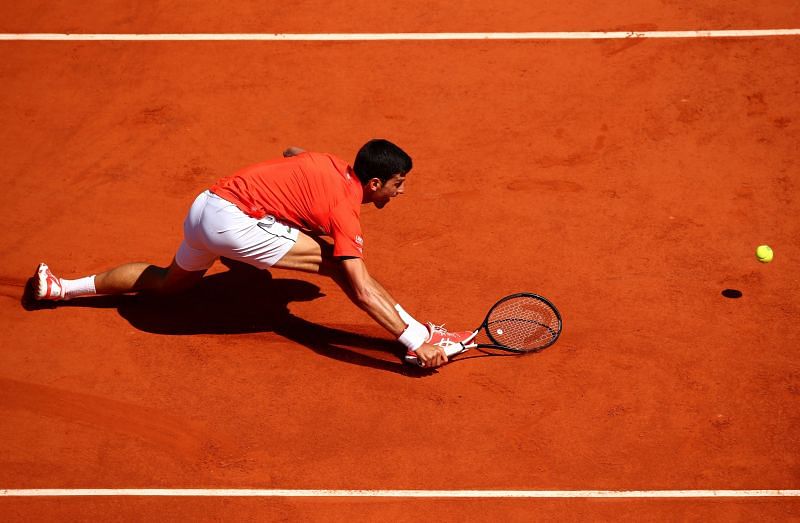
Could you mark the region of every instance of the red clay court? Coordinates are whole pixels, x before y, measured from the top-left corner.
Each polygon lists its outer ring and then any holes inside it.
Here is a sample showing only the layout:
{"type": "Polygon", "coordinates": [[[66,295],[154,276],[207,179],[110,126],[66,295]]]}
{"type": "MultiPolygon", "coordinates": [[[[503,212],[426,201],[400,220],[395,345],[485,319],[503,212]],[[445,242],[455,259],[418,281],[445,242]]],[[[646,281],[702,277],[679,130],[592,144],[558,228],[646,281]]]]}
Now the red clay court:
{"type": "Polygon", "coordinates": [[[800,29],[800,7],[796,2],[648,1],[634,7],[618,2],[537,3],[514,1],[453,6],[444,2],[261,3],[107,2],[88,8],[51,0],[4,4],[0,11],[0,148],[3,164],[0,300],[0,510],[3,521],[270,521],[274,520],[381,521],[800,521],[800,215],[798,186],[800,129],[800,34],[642,38],[652,31],[800,29]],[[415,160],[404,195],[382,210],[362,209],[369,270],[413,315],[458,329],[474,328],[497,298],[516,291],[534,291],[553,300],[565,318],[559,343],[538,354],[515,358],[466,356],[432,373],[421,373],[400,364],[398,345],[325,278],[278,270],[259,272],[217,264],[198,288],[165,301],[136,297],[80,299],[52,309],[29,311],[20,305],[24,284],[40,260],[65,277],[89,274],[131,260],[168,264],[181,239],[181,224],[192,198],[219,178],[295,145],[352,159],[360,144],[382,136],[402,146],[415,160]],[[438,40],[317,41],[75,40],[63,35],[495,33],[548,32],[545,38],[438,40]],[[644,497],[535,497],[537,492],[642,491],[644,497]],[[579,31],[631,31],[630,38],[559,38],[579,31]],[[147,489],[148,495],[75,495],[77,489],[147,489]],[[223,489],[284,490],[286,495],[224,496],[223,489]],[[776,250],[772,264],[757,263],[753,250],[765,242],[776,250]],[[461,499],[424,493],[474,491],[489,493],[461,499]],[[419,490],[419,495],[376,497],[386,490],[419,490]],[[32,33],[62,34],[58,40],[23,40],[32,33]],[[177,489],[201,489],[208,495],[181,495],[177,489]],[[722,296],[726,288],[741,291],[740,299],[722,296]],[[509,491],[530,493],[522,499],[497,494],[509,491]],[[694,498],[689,491],[720,491],[694,498]]]}

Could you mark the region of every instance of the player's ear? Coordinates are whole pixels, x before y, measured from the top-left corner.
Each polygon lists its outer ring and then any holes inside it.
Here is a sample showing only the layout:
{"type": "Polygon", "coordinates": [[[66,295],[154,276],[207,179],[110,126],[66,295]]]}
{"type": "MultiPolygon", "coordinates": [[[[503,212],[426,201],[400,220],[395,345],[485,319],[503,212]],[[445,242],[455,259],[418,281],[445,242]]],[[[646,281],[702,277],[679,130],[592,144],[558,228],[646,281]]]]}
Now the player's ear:
{"type": "Polygon", "coordinates": [[[368,186],[370,190],[375,191],[379,190],[382,187],[383,183],[379,178],[373,178],[368,181],[368,186]]]}

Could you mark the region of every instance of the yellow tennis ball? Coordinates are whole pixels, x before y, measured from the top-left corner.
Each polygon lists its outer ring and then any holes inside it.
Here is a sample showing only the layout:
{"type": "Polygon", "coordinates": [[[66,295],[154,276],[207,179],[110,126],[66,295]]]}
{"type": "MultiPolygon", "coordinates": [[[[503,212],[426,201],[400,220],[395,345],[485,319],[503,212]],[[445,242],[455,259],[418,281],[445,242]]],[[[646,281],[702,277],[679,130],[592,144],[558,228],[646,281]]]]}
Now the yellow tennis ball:
{"type": "Polygon", "coordinates": [[[770,246],[766,245],[759,245],[756,250],[756,257],[760,262],[764,263],[768,263],[772,261],[774,256],[773,251],[770,246]]]}

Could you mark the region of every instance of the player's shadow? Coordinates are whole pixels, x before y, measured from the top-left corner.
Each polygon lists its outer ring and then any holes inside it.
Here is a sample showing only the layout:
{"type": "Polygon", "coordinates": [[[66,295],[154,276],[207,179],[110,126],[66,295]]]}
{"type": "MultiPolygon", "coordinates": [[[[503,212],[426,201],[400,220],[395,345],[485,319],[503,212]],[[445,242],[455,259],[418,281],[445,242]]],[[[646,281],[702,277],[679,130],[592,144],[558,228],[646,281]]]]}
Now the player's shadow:
{"type": "Polygon", "coordinates": [[[316,285],[302,280],[273,278],[270,273],[244,264],[228,262],[229,271],[207,276],[191,290],[171,296],[135,295],[87,297],[57,303],[59,307],[116,308],[121,316],[136,328],[146,332],[166,335],[274,333],[306,347],[321,355],[349,363],[413,376],[420,375],[419,371],[402,364],[403,349],[394,341],[316,324],[291,314],[288,307],[291,302],[312,300],[324,296],[316,285]],[[363,353],[365,350],[392,354],[396,359],[391,361],[363,353]]]}

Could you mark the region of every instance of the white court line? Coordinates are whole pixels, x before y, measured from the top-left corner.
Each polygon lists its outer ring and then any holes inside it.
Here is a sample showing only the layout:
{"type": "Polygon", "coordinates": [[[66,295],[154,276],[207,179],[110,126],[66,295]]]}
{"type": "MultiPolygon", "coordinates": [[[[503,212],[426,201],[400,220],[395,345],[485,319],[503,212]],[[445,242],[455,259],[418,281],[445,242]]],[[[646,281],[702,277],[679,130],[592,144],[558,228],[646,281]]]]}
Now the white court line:
{"type": "Polygon", "coordinates": [[[703,30],[681,31],[622,31],[600,32],[521,32],[455,33],[328,33],[316,34],[226,33],[102,34],[35,33],[8,33],[0,34],[0,40],[13,41],[367,41],[440,40],[581,40],[647,38],[731,38],[785,36],[800,36],[800,29],[765,29],[761,30],[703,30]]]}
{"type": "Polygon", "coordinates": [[[0,493],[0,497],[50,497],[73,496],[93,497],[102,496],[231,497],[272,497],[276,498],[297,497],[374,498],[472,498],[476,499],[497,498],[703,498],[800,497],[800,490],[629,490],[625,491],[603,490],[396,490],[311,490],[279,489],[2,489],[0,493]]]}

